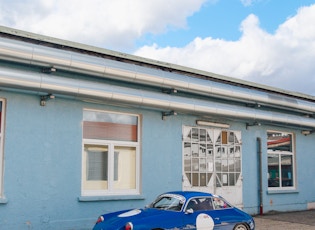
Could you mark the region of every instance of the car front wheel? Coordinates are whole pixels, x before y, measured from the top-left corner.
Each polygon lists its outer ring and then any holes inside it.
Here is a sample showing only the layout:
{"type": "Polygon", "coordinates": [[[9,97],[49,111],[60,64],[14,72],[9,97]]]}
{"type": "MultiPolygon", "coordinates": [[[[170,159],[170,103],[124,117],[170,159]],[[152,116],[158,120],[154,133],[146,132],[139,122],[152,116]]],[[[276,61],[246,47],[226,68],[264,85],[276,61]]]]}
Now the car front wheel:
{"type": "Polygon", "coordinates": [[[248,230],[248,228],[246,224],[239,224],[235,225],[236,226],[232,229],[235,230],[248,230]]]}

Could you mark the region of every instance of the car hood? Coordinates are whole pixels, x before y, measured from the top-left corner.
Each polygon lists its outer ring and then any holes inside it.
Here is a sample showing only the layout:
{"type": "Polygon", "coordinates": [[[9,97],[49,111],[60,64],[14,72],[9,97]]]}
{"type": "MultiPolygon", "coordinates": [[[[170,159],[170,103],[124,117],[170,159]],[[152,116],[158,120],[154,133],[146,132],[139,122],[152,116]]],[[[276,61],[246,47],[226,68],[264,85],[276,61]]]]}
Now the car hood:
{"type": "Polygon", "coordinates": [[[103,215],[104,219],[104,221],[98,224],[96,224],[94,229],[124,229],[121,227],[124,227],[126,223],[131,222],[134,224],[140,223],[144,223],[149,224],[151,219],[155,220],[158,218],[163,218],[163,215],[170,217],[170,215],[177,213],[179,212],[174,211],[170,211],[158,209],[148,208],[144,208],[146,209],[135,209],[120,211],[115,213],[107,214],[103,215]],[[97,225],[101,226],[100,228],[96,228],[97,225]]]}

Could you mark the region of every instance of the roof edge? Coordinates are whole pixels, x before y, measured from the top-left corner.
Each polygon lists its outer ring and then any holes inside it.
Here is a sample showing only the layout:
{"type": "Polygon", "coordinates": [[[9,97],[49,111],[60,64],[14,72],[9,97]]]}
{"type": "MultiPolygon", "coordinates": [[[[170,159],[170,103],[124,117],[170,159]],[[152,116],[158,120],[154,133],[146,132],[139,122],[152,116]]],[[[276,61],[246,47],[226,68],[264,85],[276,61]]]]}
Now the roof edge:
{"type": "Polygon", "coordinates": [[[206,71],[170,63],[147,58],[142,57],[130,54],[120,52],[76,42],[66,40],[38,34],[21,30],[3,26],[0,25],[0,34],[5,34],[11,37],[18,37],[21,39],[29,39],[35,41],[57,45],[64,47],[91,52],[108,56],[118,59],[125,60],[129,62],[140,63],[146,64],[155,67],[161,68],[165,68],[172,71],[181,72],[186,74],[193,75],[210,79],[229,84],[243,86],[241,87],[254,88],[260,90],[284,95],[297,98],[311,101],[315,101],[315,96],[310,95],[298,92],[286,90],[279,88],[248,81],[242,79],[225,76],[206,71]]]}

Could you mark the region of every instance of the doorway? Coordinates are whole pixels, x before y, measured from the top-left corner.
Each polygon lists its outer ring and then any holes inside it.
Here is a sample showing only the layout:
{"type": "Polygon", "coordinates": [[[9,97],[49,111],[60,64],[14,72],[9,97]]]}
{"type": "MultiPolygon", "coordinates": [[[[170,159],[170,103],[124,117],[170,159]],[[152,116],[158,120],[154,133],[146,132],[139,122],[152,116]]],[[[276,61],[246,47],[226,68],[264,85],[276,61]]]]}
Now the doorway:
{"type": "Polygon", "coordinates": [[[183,190],[190,190],[206,192],[221,195],[234,205],[238,207],[242,208],[242,168],[241,164],[242,160],[242,151],[241,132],[237,131],[217,129],[213,128],[195,127],[183,126],[183,190]]]}

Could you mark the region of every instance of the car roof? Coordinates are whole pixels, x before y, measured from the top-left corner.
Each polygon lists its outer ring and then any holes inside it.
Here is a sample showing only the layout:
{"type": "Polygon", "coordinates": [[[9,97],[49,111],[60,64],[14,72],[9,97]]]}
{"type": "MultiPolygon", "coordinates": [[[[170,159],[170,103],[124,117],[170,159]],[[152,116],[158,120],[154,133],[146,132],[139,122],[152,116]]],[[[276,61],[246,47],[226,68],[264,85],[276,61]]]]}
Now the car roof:
{"type": "Polygon", "coordinates": [[[213,197],[214,195],[210,193],[201,192],[195,191],[170,191],[172,192],[167,192],[163,194],[175,194],[180,195],[186,198],[186,200],[191,198],[194,197],[201,197],[205,196],[209,197],[209,196],[213,197]]]}

